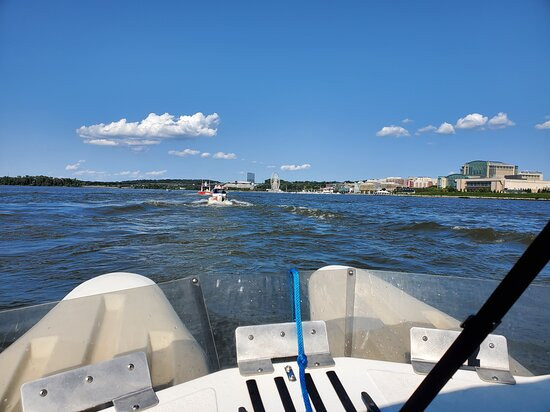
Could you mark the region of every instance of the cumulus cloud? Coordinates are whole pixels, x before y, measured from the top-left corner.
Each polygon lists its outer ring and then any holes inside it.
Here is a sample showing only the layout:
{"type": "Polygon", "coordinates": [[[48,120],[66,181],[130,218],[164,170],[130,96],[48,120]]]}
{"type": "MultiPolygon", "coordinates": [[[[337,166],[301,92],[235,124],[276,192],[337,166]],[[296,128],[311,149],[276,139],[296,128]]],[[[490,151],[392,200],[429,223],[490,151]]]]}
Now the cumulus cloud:
{"type": "Polygon", "coordinates": [[[494,128],[503,128],[516,125],[515,124],[515,123],[509,119],[507,113],[501,112],[499,112],[499,113],[491,118],[487,123],[489,127],[494,128]]]}
{"type": "Polygon", "coordinates": [[[379,130],[376,134],[376,135],[381,137],[392,136],[397,136],[395,137],[404,136],[410,136],[409,132],[404,128],[403,127],[391,125],[392,126],[386,126],[379,130]]]}
{"type": "Polygon", "coordinates": [[[311,165],[306,163],[307,164],[297,165],[282,165],[280,168],[281,170],[286,171],[295,171],[308,169],[312,166],[311,165]]]}
{"type": "Polygon", "coordinates": [[[200,156],[203,158],[206,158],[211,156],[211,153],[207,152],[203,152],[200,156]]]}
{"type": "Polygon", "coordinates": [[[66,165],[65,170],[72,171],[77,170],[80,168],[81,164],[85,162],[85,160],[80,160],[73,164],[70,164],[66,165]]]}
{"type": "Polygon", "coordinates": [[[487,116],[483,116],[482,114],[477,113],[473,113],[467,115],[464,117],[457,120],[455,127],[458,129],[469,129],[484,126],[488,119],[487,116]]]}
{"type": "Polygon", "coordinates": [[[193,156],[198,154],[201,152],[197,150],[187,149],[185,149],[180,151],[172,150],[168,151],[168,154],[181,157],[189,156],[193,156]]]}
{"type": "Polygon", "coordinates": [[[437,129],[436,127],[432,125],[429,125],[418,129],[415,134],[418,135],[429,132],[436,131],[437,129]]]}
{"type": "Polygon", "coordinates": [[[220,152],[216,152],[213,156],[214,159],[224,159],[229,160],[236,159],[237,157],[235,153],[228,153],[220,152]]]}
{"type": "Polygon", "coordinates": [[[455,132],[454,126],[449,123],[445,122],[443,122],[435,132],[439,134],[454,134],[455,132]]]}
{"type": "Polygon", "coordinates": [[[160,170],[158,171],[150,171],[145,173],[146,175],[151,176],[158,176],[163,175],[168,171],[166,170],[160,170]]]}
{"type": "Polygon", "coordinates": [[[402,120],[402,123],[406,124],[414,122],[413,121],[413,120],[409,118],[406,118],[402,120]]]}
{"type": "Polygon", "coordinates": [[[206,116],[200,112],[190,115],[184,115],[177,117],[168,113],[160,115],[151,112],[145,119],[135,122],[128,122],[125,118],[107,124],[101,123],[88,126],[82,126],[76,130],[77,134],[83,138],[85,143],[106,146],[142,146],[159,144],[162,140],[176,138],[190,138],[202,136],[212,137],[217,134],[217,129],[220,119],[218,114],[214,113],[206,116]]]}
{"type": "Polygon", "coordinates": [[[539,124],[537,124],[536,123],[535,128],[539,130],[550,129],[550,120],[547,121],[539,124]]]}

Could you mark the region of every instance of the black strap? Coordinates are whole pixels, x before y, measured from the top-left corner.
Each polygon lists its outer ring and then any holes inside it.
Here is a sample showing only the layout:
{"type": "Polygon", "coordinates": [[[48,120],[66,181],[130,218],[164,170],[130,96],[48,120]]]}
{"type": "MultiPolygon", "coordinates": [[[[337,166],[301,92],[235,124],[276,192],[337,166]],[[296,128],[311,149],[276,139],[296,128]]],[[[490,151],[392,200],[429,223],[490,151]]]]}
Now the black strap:
{"type": "Polygon", "coordinates": [[[305,373],[306,380],[306,384],[311,401],[316,411],[317,412],[327,412],[327,410],[323,403],[323,402],[316,387],[312,377],[309,373],[305,373]]]}
{"type": "Polygon", "coordinates": [[[284,378],[280,377],[276,377],[274,380],[281,399],[282,404],[285,412],[296,412],[292,399],[285,382],[284,378]]]}
{"type": "Polygon", "coordinates": [[[346,412],[357,412],[357,411],[347,393],[343,385],[340,380],[335,371],[327,371],[327,375],[332,385],[346,412]]]}
{"type": "Polygon", "coordinates": [[[550,221],[531,244],[481,308],[476,315],[471,316],[461,325],[464,329],[404,405],[400,411],[420,411],[426,408],[456,371],[480,345],[483,341],[500,323],[503,317],[517,300],[550,259],[550,221]]]}
{"type": "Polygon", "coordinates": [[[255,380],[251,379],[246,381],[246,383],[250,398],[254,412],[265,412],[265,410],[257,384],[255,380]]]}

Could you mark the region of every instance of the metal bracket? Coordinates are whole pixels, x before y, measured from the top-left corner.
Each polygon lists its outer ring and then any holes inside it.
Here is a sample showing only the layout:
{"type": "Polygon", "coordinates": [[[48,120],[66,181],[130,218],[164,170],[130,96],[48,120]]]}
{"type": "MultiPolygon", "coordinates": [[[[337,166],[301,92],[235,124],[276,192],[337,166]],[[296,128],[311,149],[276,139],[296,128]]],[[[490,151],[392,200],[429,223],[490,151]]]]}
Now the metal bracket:
{"type": "Polygon", "coordinates": [[[21,388],[21,395],[22,405],[25,412],[34,411],[49,412],[65,410],[85,410],[113,402],[116,412],[143,410],[158,404],[158,399],[152,387],[146,355],[142,352],[136,352],[131,354],[115,358],[111,360],[67,371],[26,383],[21,388]]]}
{"type": "MultiPolygon", "coordinates": [[[[294,322],[273,324],[238,327],[235,332],[238,365],[241,375],[249,375],[271,373],[274,369],[272,363],[272,359],[297,356],[297,347],[296,326],[294,322]]],[[[308,360],[308,368],[327,367],[335,364],[330,352],[325,321],[302,321],[304,347],[308,360]]]]}
{"type": "MultiPolygon", "coordinates": [[[[482,343],[477,354],[461,367],[463,369],[475,369],[480,379],[487,382],[497,383],[512,384],[516,383],[514,378],[510,371],[507,344],[507,339],[503,336],[490,334],[482,343]]],[[[410,331],[411,355],[411,361],[414,371],[419,374],[427,374],[439,360],[461,332],[457,331],[414,327],[410,331]]]]}

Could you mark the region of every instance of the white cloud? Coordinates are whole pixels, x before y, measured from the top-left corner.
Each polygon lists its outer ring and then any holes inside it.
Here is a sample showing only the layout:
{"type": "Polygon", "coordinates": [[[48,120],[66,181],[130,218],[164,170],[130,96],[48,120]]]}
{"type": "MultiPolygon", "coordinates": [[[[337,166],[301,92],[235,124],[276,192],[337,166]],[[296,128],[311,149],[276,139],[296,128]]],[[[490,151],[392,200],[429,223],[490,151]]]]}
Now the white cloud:
{"type": "Polygon", "coordinates": [[[474,113],[466,115],[466,116],[457,120],[455,127],[458,129],[469,129],[482,126],[487,122],[488,118],[478,113],[474,113]]]}
{"type": "Polygon", "coordinates": [[[402,123],[406,124],[414,122],[412,121],[414,120],[407,118],[406,118],[402,120],[402,123]]]}
{"type": "Polygon", "coordinates": [[[189,156],[193,156],[198,154],[201,152],[197,150],[187,149],[185,149],[181,151],[172,150],[168,151],[168,154],[181,157],[189,156]]]}
{"type": "Polygon", "coordinates": [[[160,115],[151,112],[144,120],[136,122],[128,122],[124,117],[118,121],[107,124],[102,123],[88,126],[82,126],[76,130],[77,134],[83,138],[85,143],[106,146],[141,146],[159,144],[162,140],[174,138],[189,138],[201,136],[214,137],[217,133],[217,127],[220,121],[218,113],[214,113],[206,116],[199,112],[192,115],[185,115],[177,117],[168,113],[160,115]]]}
{"type": "Polygon", "coordinates": [[[224,159],[229,160],[236,159],[237,157],[235,153],[228,153],[220,152],[216,152],[213,156],[214,159],[224,159]]]}
{"type": "Polygon", "coordinates": [[[499,112],[499,113],[491,118],[487,123],[489,127],[494,128],[504,128],[509,126],[513,126],[516,124],[508,118],[507,113],[501,112],[499,112]]]}
{"type": "Polygon", "coordinates": [[[307,164],[297,165],[282,165],[280,168],[281,170],[286,171],[295,171],[308,169],[312,166],[311,165],[306,163],[307,164]]]}
{"type": "Polygon", "coordinates": [[[200,156],[203,158],[206,158],[211,156],[211,153],[207,152],[203,152],[200,156]]]}
{"type": "Polygon", "coordinates": [[[159,176],[164,174],[168,171],[166,170],[160,170],[158,171],[153,171],[147,172],[144,174],[151,176],[159,176]]]}
{"type": "Polygon", "coordinates": [[[550,129],[550,120],[539,124],[534,125],[536,126],[534,127],[539,130],[550,129]]]}
{"type": "Polygon", "coordinates": [[[414,134],[419,135],[422,133],[430,132],[438,130],[437,129],[436,127],[432,125],[429,125],[418,129],[416,133],[414,134]]]}
{"type": "Polygon", "coordinates": [[[90,140],[85,140],[85,143],[96,145],[105,146],[117,146],[120,144],[114,140],[102,139],[88,139],[90,140]]]}
{"type": "Polygon", "coordinates": [[[449,124],[451,123],[443,122],[435,132],[439,134],[454,134],[455,132],[453,125],[449,124]]]}
{"type": "Polygon", "coordinates": [[[547,121],[539,124],[537,124],[536,123],[535,128],[539,130],[550,129],[550,120],[547,121]]]}
{"type": "Polygon", "coordinates": [[[124,176],[137,177],[140,175],[140,171],[138,170],[136,171],[124,171],[117,173],[113,174],[115,175],[118,176],[124,176]]]}
{"type": "Polygon", "coordinates": [[[272,169],[276,168],[276,166],[274,165],[268,165],[267,168],[272,169]]]}
{"type": "Polygon", "coordinates": [[[88,175],[93,176],[104,175],[107,173],[103,171],[87,170],[79,170],[74,173],[76,175],[88,175]]]}
{"type": "Polygon", "coordinates": [[[391,125],[392,126],[386,126],[384,127],[376,133],[376,135],[381,137],[390,136],[410,136],[409,132],[404,128],[403,127],[391,125]]]}
{"type": "Polygon", "coordinates": [[[65,170],[71,171],[76,170],[77,170],[80,168],[81,164],[85,162],[85,160],[80,160],[73,164],[70,164],[66,165],[65,170]]]}

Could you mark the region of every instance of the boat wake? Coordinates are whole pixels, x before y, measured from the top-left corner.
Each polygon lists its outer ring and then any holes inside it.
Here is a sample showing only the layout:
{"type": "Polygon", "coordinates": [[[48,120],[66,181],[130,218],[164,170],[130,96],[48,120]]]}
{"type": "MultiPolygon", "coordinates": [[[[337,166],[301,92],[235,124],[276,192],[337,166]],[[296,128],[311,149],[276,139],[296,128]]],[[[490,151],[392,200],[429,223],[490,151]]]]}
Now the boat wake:
{"type": "Polygon", "coordinates": [[[248,202],[236,200],[235,199],[231,200],[227,200],[222,202],[209,203],[208,199],[201,199],[192,202],[190,203],[194,206],[203,206],[220,207],[237,206],[246,207],[253,206],[253,204],[248,202]]]}

